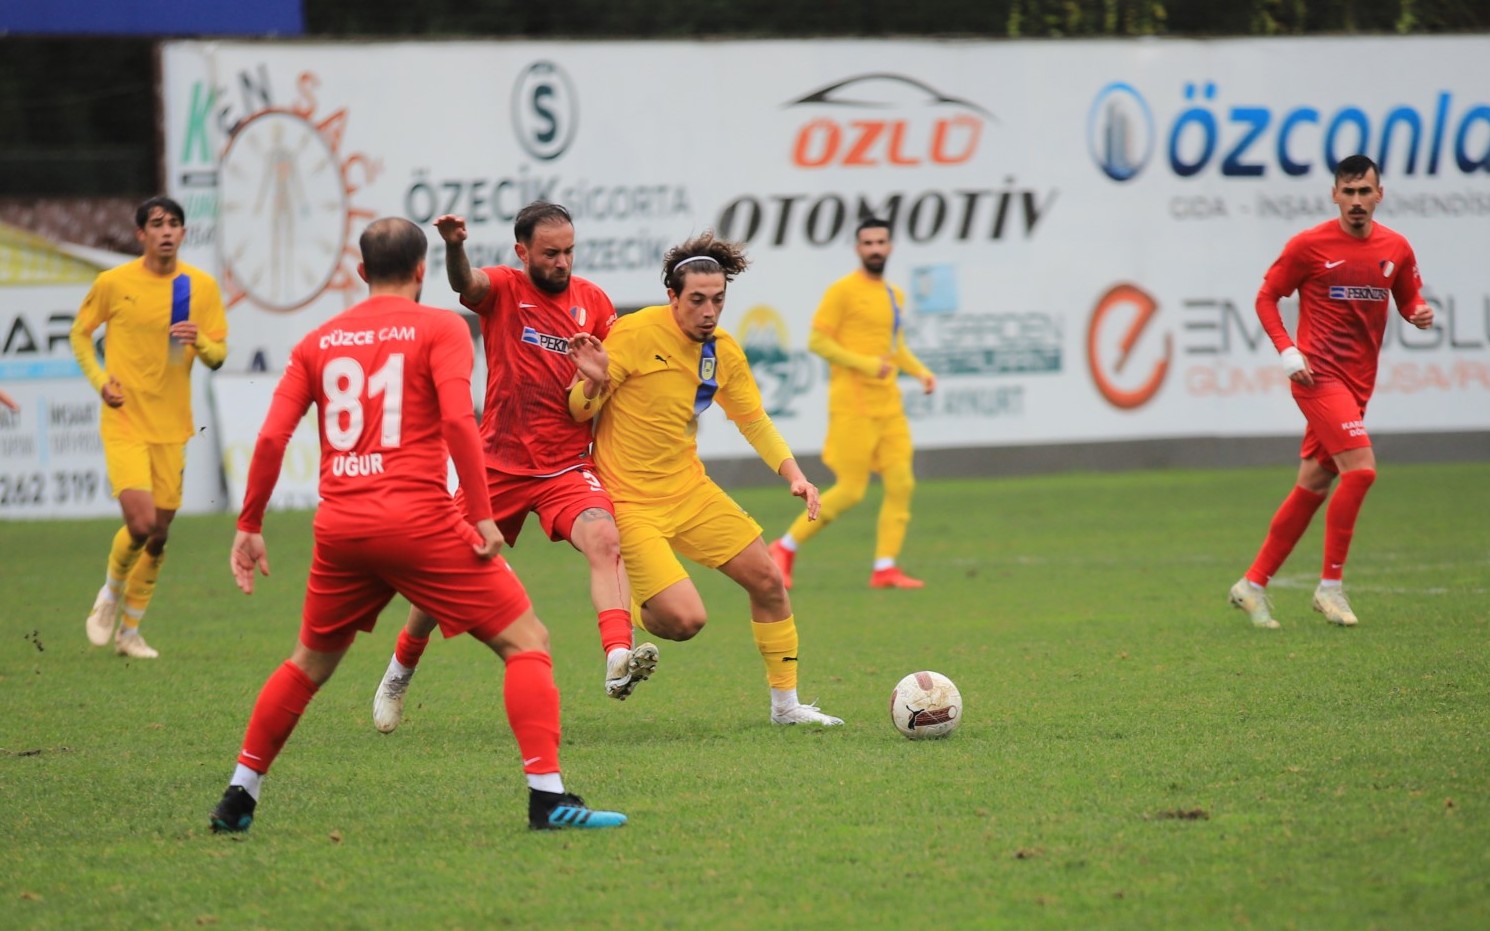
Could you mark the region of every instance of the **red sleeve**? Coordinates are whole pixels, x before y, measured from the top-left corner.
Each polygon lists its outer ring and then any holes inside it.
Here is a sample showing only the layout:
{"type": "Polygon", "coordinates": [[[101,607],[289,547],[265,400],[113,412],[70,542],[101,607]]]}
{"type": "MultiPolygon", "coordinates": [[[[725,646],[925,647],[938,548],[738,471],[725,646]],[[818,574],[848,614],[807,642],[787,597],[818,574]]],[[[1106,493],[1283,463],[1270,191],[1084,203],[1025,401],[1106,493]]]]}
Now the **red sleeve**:
{"type": "Polygon", "coordinates": [[[1268,271],[1255,300],[1255,309],[1264,329],[1278,353],[1294,345],[1285,328],[1279,307],[1279,300],[1297,291],[1305,276],[1304,264],[1299,260],[1298,237],[1290,240],[1268,271]]]}
{"type": "Polygon", "coordinates": [[[313,401],[309,380],[308,368],[301,357],[301,350],[299,346],[292,353],[284,374],[275,391],[270,409],[261,428],[248,472],[245,494],[236,529],[251,533],[261,533],[264,514],[280,473],[285,450],[294,431],[313,401]]]}
{"type": "Polygon", "coordinates": [[[471,523],[492,518],[486,486],[483,454],[473,410],[470,378],[473,362],[473,350],[464,324],[452,315],[430,346],[431,373],[437,390],[443,438],[455,468],[466,505],[468,519],[471,523]]]}
{"type": "Polygon", "coordinates": [[[603,302],[597,309],[597,314],[600,319],[593,331],[593,335],[603,341],[609,334],[616,321],[617,317],[613,304],[605,292],[597,290],[598,299],[603,302]]]}
{"type": "Polygon", "coordinates": [[[1421,296],[1421,278],[1414,252],[1404,240],[1403,251],[1403,260],[1392,283],[1392,290],[1399,315],[1405,318],[1410,318],[1414,310],[1424,302],[1421,296]]]}
{"type": "Polygon", "coordinates": [[[479,316],[484,317],[489,316],[493,311],[496,304],[498,287],[499,287],[496,275],[497,268],[484,267],[473,270],[473,274],[486,275],[489,285],[488,290],[480,302],[475,305],[467,304],[463,296],[460,299],[461,304],[479,316]]]}

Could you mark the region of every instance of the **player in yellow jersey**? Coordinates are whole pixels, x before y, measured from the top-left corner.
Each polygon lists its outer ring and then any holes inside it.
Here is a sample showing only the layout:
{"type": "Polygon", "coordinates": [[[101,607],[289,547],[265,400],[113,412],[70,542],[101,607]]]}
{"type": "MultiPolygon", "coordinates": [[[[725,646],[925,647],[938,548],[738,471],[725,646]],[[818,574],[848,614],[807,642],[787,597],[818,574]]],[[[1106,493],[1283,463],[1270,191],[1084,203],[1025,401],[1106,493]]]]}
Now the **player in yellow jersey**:
{"type": "Polygon", "coordinates": [[[596,416],[595,459],[601,479],[613,499],[622,555],[632,585],[636,621],[653,635],[678,642],[693,638],[708,620],[702,598],[675,553],[724,573],[748,592],[754,639],[764,662],[771,695],[771,721],[778,724],[841,725],[842,721],[798,700],[798,636],[789,596],[762,538],[760,526],[706,475],[695,444],[699,418],[716,401],[764,461],[789,484],[792,494],[805,500],[808,514],[815,517],[819,507],[818,489],[806,478],[766,412],[741,345],[719,327],[727,284],[749,264],[740,245],[705,234],[668,250],[663,261],[669,304],[646,308],[619,319],[602,344],[593,338],[571,340],[571,354],[584,378],[571,390],[571,411],[579,421],[596,416]]]}
{"type": "Polygon", "coordinates": [[[834,282],[823,296],[813,321],[808,348],[830,362],[829,423],[822,459],[837,477],[834,486],[822,495],[821,520],[813,521],[804,513],[768,548],[790,589],[796,549],[864,498],[872,473],[879,472],[884,490],[878,521],[874,561],[869,583],[871,588],[922,588],[924,583],[905,574],[896,564],[910,518],[910,503],[914,487],[911,434],[896,377],[901,371],[919,380],[926,394],[934,392],[937,378],[906,346],[902,325],[903,291],[885,281],[883,273],[892,249],[889,223],[872,217],[862,220],[856,231],[856,249],[862,268],[834,282]]]}
{"type": "Polygon", "coordinates": [[[81,369],[102,399],[100,430],[110,483],[121,508],[125,525],[115,534],[109,553],[105,582],[85,623],[89,641],[102,647],[113,635],[116,653],[135,658],[156,658],[159,654],[139,635],[139,625],[152,596],[164,556],[169,527],[181,502],[185,443],[197,431],[192,417],[190,369],[198,357],[213,370],[221,366],[226,356],[227,323],[218,285],[210,275],[177,259],[185,231],[184,210],[172,199],[157,196],[140,205],[135,213],[136,235],[144,250],[143,257],[101,273],[83,302],[69,335],[81,369]],[[104,325],[104,366],[100,366],[91,335],[104,325]]]}

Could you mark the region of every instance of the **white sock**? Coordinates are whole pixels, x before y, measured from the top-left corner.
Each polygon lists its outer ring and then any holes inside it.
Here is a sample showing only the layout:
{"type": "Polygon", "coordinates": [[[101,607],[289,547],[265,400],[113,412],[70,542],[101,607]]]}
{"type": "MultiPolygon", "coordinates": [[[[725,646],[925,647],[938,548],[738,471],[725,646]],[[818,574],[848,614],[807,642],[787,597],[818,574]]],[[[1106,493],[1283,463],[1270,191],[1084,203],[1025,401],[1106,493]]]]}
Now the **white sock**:
{"type": "Polygon", "coordinates": [[[782,548],[789,552],[795,553],[798,549],[798,543],[790,533],[786,533],[779,538],[778,542],[782,548]]]}
{"type": "Polygon", "coordinates": [[[100,590],[98,597],[105,598],[110,601],[117,601],[123,586],[124,580],[106,576],[106,583],[100,590]]]}
{"type": "Polygon", "coordinates": [[[895,559],[891,557],[879,557],[874,560],[873,567],[874,571],[882,571],[895,567],[895,559]]]}
{"type": "Polygon", "coordinates": [[[545,792],[560,794],[564,792],[564,788],[561,773],[532,774],[526,774],[527,783],[530,789],[545,792]]]}
{"type": "Polygon", "coordinates": [[[241,786],[256,802],[259,798],[263,774],[259,773],[240,763],[236,765],[233,775],[230,780],[230,786],[241,786]]]}
{"type": "Polygon", "coordinates": [[[411,676],[415,669],[404,665],[398,661],[395,654],[390,661],[388,672],[395,676],[411,676]]]}
{"type": "Polygon", "coordinates": [[[779,689],[772,687],[770,691],[773,710],[784,711],[795,707],[800,704],[796,688],[786,689],[779,689]]]}
{"type": "Polygon", "coordinates": [[[1322,589],[1339,589],[1343,587],[1342,580],[1331,580],[1321,579],[1318,587],[1322,589]]]}

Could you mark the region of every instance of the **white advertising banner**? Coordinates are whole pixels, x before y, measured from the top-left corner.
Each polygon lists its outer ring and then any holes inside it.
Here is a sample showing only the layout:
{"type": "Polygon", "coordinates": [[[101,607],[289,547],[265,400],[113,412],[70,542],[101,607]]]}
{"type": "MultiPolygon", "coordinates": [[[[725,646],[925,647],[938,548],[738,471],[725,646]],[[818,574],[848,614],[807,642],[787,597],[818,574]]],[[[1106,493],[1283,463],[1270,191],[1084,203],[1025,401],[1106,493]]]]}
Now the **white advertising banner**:
{"type": "MultiPolygon", "coordinates": [[[[228,510],[237,512],[241,507],[246,488],[248,470],[263,417],[269,408],[279,375],[223,374],[216,379],[213,386],[214,399],[222,443],[222,455],[228,495],[228,510]],[[247,411],[250,416],[238,416],[247,411]]],[[[285,452],[280,475],[269,503],[270,509],[311,509],[319,504],[319,464],[320,448],[316,422],[308,411],[293,434],[285,452]]]]}
{"type": "MultiPolygon", "coordinates": [[[[77,310],[89,290],[89,283],[0,286],[0,387],[21,405],[19,413],[0,408],[0,519],[117,516],[120,512],[109,485],[99,431],[100,397],[80,372],[68,336],[77,310]]],[[[206,368],[198,364],[193,371],[193,413],[200,428],[187,447],[181,511],[187,513],[215,512],[224,509],[216,436],[211,427],[206,368]]],[[[96,341],[106,335],[106,328],[95,332],[96,341]]]]}
{"type": "MultiPolygon", "coordinates": [[[[926,398],[905,382],[916,441],[923,448],[1296,433],[1303,423],[1251,306],[1263,274],[1292,234],[1337,215],[1329,197],[1333,162],[1361,150],[1383,163],[1386,200],[1377,217],[1413,242],[1439,322],[1425,333],[1393,320],[1367,425],[1376,433],[1490,429],[1490,279],[1490,88],[1482,79],[1490,45],[1486,37],[1025,42],[853,41],[347,44],[174,42],[163,47],[163,100],[169,188],[189,209],[187,259],[217,271],[230,301],[234,370],[279,372],[295,339],[365,293],[355,274],[357,234],[375,216],[402,215],[426,225],[442,212],[466,216],[475,264],[514,264],[510,226],[519,207],[540,197],[568,205],[577,225],[576,273],[600,283],[622,308],[660,302],[662,252],[706,227],[748,243],[753,266],[732,285],[724,325],[745,343],[770,411],[797,452],[819,451],[826,423],[826,366],[804,348],[822,290],[856,266],[852,231],[862,213],[890,220],[895,244],[887,275],[908,290],[908,342],[939,375],[939,391],[926,398]]],[[[705,416],[699,439],[705,455],[750,455],[723,417],[705,416]]],[[[426,302],[453,308],[434,231],[426,302]]],[[[230,410],[256,427],[263,411],[230,410]]]]}

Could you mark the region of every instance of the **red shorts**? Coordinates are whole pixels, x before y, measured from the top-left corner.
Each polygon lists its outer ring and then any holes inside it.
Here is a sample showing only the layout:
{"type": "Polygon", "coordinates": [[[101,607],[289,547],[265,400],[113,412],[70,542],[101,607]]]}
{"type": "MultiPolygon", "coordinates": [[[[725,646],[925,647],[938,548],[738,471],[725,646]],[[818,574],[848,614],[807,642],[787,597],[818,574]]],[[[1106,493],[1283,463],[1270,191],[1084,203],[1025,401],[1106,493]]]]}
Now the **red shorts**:
{"type": "Polygon", "coordinates": [[[472,547],[481,541],[473,528],[463,523],[458,528],[419,533],[414,536],[341,537],[317,534],[304,604],[300,642],[310,649],[332,653],[349,647],[357,631],[372,631],[379,615],[396,592],[436,619],[445,638],[477,629],[490,637],[522,615],[532,606],[521,583],[501,556],[488,561],[477,557],[472,547]]]}
{"type": "MultiPolygon", "coordinates": [[[[537,513],[542,528],[551,541],[570,540],[574,522],[580,513],[591,508],[599,508],[614,516],[613,503],[592,468],[579,468],[551,476],[514,475],[487,467],[486,478],[493,517],[508,546],[514,544],[529,513],[537,513]]],[[[457,503],[464,514],[464,504],[457,492],[457,503]]]]}
{"type": "Polygon", "coordinates": [[[1347,450],[1372,446],[1364,421],[1364,408],[1346,386],[1331,381],[1309,388],[1295,385],[1293,391],[1295,401],[1306,418],[1307,426],[1301,445],[1300,458],[1316,460],[1329,471],[1335,472],[1334,456],[1347,450]]]}

